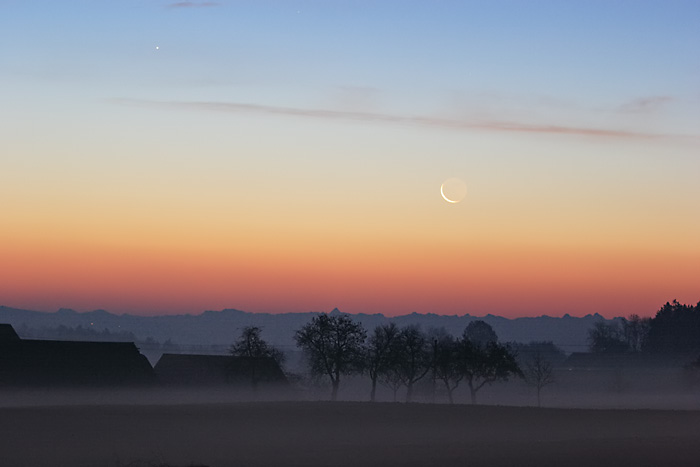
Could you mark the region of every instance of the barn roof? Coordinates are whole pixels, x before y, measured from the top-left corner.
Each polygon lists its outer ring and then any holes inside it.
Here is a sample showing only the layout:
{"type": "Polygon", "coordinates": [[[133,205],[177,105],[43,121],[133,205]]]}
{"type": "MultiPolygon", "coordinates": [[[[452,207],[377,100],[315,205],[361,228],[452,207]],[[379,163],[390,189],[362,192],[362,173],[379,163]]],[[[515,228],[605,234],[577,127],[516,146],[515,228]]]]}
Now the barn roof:
{"type": "Polygon", "coordinates": [[[117,385],[146,383],[155,381],[155,376],[151,366],[133,343],[65,341],[49,340],[26,340],[17,338],[0,341],[0,384],[13,385],[117,385]]]}
{"type": "Polygon", "coordinates": [[[279,383],[286,384],[287,380],[280,366],[274,359],[267,357],[238,357],[223,355],[166,354],[162,355],[154,368],[156,375],[161,382],[168,384],[206,385],[223,384],[248,384],[254,379],[256,383],[279,383]]]}
{"type": "Polygon", "coordinates": [[[13,327],[9,324],[0,323],[0,343],[9,342],[15,342],[20,340],[19,336],[18,336],[13,327]]]}

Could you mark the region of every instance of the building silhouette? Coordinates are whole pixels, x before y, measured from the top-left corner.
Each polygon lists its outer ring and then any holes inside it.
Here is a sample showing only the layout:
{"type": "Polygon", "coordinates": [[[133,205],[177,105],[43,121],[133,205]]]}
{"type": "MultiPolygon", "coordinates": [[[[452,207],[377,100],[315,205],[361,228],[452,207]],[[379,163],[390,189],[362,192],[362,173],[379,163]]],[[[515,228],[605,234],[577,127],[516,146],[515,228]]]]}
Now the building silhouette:
{"type": "Polygon", "coordinates": [[[272,357],[238,357],[222,355],[171,354],[167,353],[161,356],[154,369],[159,381],[167,385],[221,385],[226,384],[243,386],[248,385],[288,385],[287,379],[279,365],[272,357]]]}
{"type": "Polygon", "coordinates": [[[91,342],[20,339],[10,324],[0,324],[0,386],[8,387],[17,386],[40,386],[44,387],[65,386],[102,386],[111,387],[118,386],[152,384],[157,381],[152,367],[133,342],[91,342]]]}

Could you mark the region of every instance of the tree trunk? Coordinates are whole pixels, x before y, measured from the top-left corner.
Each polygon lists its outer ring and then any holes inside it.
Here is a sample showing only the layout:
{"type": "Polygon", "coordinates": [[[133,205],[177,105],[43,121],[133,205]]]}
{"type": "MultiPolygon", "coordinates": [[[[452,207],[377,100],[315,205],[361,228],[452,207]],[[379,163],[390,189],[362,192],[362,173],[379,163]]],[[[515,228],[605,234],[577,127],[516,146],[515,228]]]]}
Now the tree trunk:
{"type": "Polygon", "coordinates": [[[339,381],[338,379],[334,379],[332,382],[332,390],[331,399],[332,401],[336,401],[337,399],[338,390],[339,386],[339,381]]]}
{"type": "Polygon", "coordinates": [[[476,405],[477,401],[477,390],[473,389],[475,388],[470,387],[471,404],[474,405],[476,405]]]}
{"type": "Polygon", "coordinates": [[[376,397],[376,393],[377,379],[375,378],[372,379],[372,384],[370,396],[370,400],[371,402],[375,402],[376,397]]]}
{"type": "Polygon", "coordinates": [[[408,385],[407,383],[407,389],[406,402],[410,402],[412,401],[413,389],[413,383],[409,383],[408,385]]]}
{"type": "Polygon", "coordinates": [[[541,391],[541,387],[538,386],[537,389],[537,405],[539,409],[541,406],[541,399],[540,395],[541,391]]]}
{"type": "Polygon", "coordinates": [[[446,380],[443,380],[444,385],[447,392],[448,398],[450,404],[453,404],[453,394],[454,388],[451,387],[448,380],[444,379],[446,380]]]}

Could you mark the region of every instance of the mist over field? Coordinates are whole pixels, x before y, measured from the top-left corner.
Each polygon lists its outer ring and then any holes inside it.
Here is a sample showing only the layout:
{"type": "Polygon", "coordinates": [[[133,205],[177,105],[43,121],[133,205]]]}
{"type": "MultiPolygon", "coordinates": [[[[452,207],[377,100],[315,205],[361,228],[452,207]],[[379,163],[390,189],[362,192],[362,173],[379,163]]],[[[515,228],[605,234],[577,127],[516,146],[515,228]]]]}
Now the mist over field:
{"type": "MultiPolygon", "coordinates": [[[[666,316],[696,316],[696,308],[674,302],[665,304],[653,319],[596,320],[588,330],[589,352],[566,353],[551,342],[501,343],[495,330],[484,320],[470,319],[461,336],[454,336],[442,328],[424,330],[419,326],[384,321],[368,332],[357,318],[337,312],[311,315],[294,334],[298,351],[279,352],[259,326],[238,326],[225,355],[205,354],[216,347],[201,346],[199,354],[167,353],[158,356],[153,380],[104,384],[99,377],[82,383],[53,373],[45,375],[30,368],[29,351],[83,349],[107,355],[114,350],[128,357],[139,350],[131,344],[110,342],[117,334],[86,331],[79,327],[43,328],[43,332],[59,329],[66,335],[101,337],[107,342],[28,339],[16,335],[10,325],[3,325],[0,361],[4,385],[0,388],[0,448],[8,465],[138,467],[275,465],[338,466],[371,465],[421,466],[425,465],[526,466],[592,465],[691,466],[700,455],[700,378],[697,369],[687,363],[691,356],[653,354],[654,331],[666,322],[666,316]],[[320,357],[343,374],[337,385],[324,366],[315,366],[320,357]],[[12,376],[32,375],[31,384],[13,384],[12,376]],[[284,373],[282,381],[271,372],[273,360],[280,363],[284,373]],[[16,356],[25,359],[25,370],[10,365],[16,356]],[[254,362],[264,358],[255,366],[230,367],[233,362],[254,362]],[[512,361],[513,367],[492,360],[490,355],[512,361]],[[380,378],[373,391],[372,367],[380,378]],[[233,379],[217,380],[220,370],[233,379]],[[374,354],[384,347],[385,355],[374,354]]],[[[82,355],[72,354],[78,363],[93,364],[82,355]]],[[[173,344],[164,352],[184,351],[173,344]]],[[[80,375],[80,370],[68,364],[71,374],[80,375]]]]}

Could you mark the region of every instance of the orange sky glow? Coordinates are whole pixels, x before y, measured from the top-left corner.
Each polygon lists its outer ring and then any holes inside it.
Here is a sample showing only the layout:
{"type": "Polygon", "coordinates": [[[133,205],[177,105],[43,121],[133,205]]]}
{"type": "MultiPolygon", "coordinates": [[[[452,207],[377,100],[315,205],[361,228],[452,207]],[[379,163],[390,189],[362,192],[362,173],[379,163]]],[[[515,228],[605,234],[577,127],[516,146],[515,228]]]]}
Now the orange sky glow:
{"type": "Polygon", "coordinates": [[[525,316],[599,313],[605,316],[652,315],[667,301],[700,302],[700,88],[698,2],[605,2],[604,15],[598,2],[401,2],[302,2],[303,8],[282,2],[207,2],[207,8],[166,8],[157,2],[118,2],[47,2],[39,9],[26,2],[4,2],[0,7],[0,84],[11,91],[0,98],[0,305],[45,311],[67,308],[147,315],[202,312],[227,308],[272,313],[340,310],[350,313],[420,313],[525,316]],[[453,205],[441,198],[440,185],[454,177],[467,186],[465,199],[453,205]]]}

